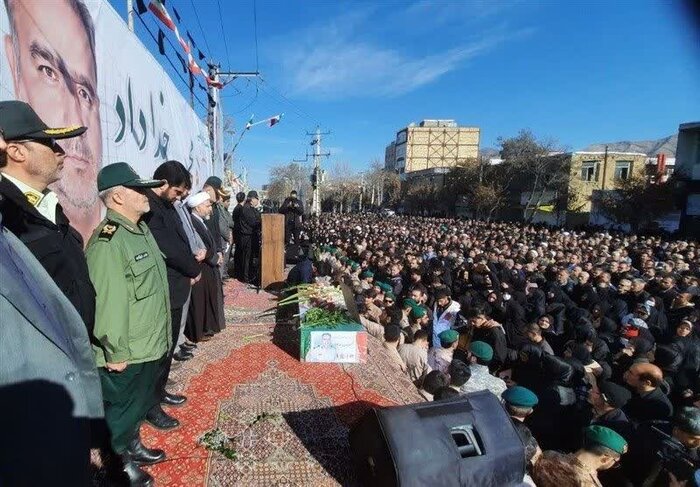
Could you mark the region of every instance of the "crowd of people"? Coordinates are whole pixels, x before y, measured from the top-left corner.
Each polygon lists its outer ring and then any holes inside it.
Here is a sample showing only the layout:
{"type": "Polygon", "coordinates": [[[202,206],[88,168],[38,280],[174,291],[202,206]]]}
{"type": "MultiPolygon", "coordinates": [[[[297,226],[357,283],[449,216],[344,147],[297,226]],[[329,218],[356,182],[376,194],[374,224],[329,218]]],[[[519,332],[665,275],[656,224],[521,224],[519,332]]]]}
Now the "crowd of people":
{"type": "MultiPolygon", "coordinates": [[[[363,325],[382,343],[389,358],[429,400],[449,400],[470,392],[488,389],[501,398],[525,446],[529,482],[536,485],[698,485],[700,468],[700,252],[697,242],[590,231],[574,231],[522,224],[411,217],[383,217],[373,214],[323,215],[302,225],[303,206],[293,193],[284,203],[286,244],[297,246],[310,239],[315,249],[313,265],[307,250],[290,274],[290,281],[308,282],[315,271],[354,288],[363,325]]],[[[71,224],[50,187],[61,179],[64,154],[60,141],[84,134],[86,127],[49,128],[26,102],[4,101],[0,103],[0,342],[0,379],[3,435],[10,441],[0,442],[0,481],[5,485],[81,485],[90,483],[90,449],[100,449],[109,480],[131,486],[152,486],[153,478],[140,467],[164,461],[166,452],[143,445],[138,431],[143,420],[164,431],[180,426],[172,407],[186,403],[186,396],[166,392],[172,362],[192,359],[200,342],[209,340],[225,327],[222,284],[230,276],[256,286],[261,219],[257,192],[235,194],[236,206],[231,209],[231,193],[217,176],[208,178],[201,189],[193,187],[191,175],[182,163],[170,159],[157,167],[151,179],[144,179],[125,162],[106,165],[97,173],[96,188],[106,213],[86,243],[71,224]]]]}
{"type": "Polygon", "coordinates": [[[316,249],[315,272],[353,287],[362,322],[369,333],[381,341],[393,363],[411,379],[427,400],[444,400],[486,388],[502,399],[526,448],[529,482],[537,486],[592,485],[699,485],[700,481],[700,352],[700,250],[697,242],[594,231],[572,231],[536,225],[402,216],[389,218],[369,214],[325,215],[309,221],[307,231],[316,249]]]}
{"type": "Polygon", "coordinates": [[[86,127],[49,128],[28,104],[19,101],[1,101],[0,106],[0,312],[0,378],[3,438],[0,447],[0,485],[91,485],[90,449],[99,450],[109,485],[152,486],[154,478],[140,467],[164,461],[166,452],[143,445],[138,431],[144,421],[161,430],[172,430],[181,424],[170,408],[186,403],[187,397],[167,391],[172,362],[192,359],[199,342],[206,341],[225,328],[223,282],[231,273],[246,282],[255,283],[253,263],[260,224],[258,193],[236,194],[238,206],[229,212],[230,192],[218,177],[209,177],[201,189],[192,187],[192,176],[181,162],[170,160],[158,165],[151,179],[142,178],[124,161],[103,166],[96,177],[96,188],[106,213],[86,243],[73,227],[51,187],[61,179],[65,154],[61,142],[85,133],[86,127]]]}

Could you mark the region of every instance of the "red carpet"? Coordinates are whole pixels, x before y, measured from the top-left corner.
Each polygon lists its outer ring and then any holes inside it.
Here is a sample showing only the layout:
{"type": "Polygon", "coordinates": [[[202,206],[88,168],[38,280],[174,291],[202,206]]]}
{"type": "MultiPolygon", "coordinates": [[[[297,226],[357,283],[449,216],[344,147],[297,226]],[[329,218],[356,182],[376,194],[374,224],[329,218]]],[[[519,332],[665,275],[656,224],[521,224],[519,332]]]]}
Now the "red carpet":
{"type": "Polygon", "coordinates": [[[262,313],[275,305],[274,297],[264,292],[257,294],[234,281],[225,287],[227,328],[208,342],[200,344],[193,359],[175,366],[171,377],[175,384],[168,389],[188,395],[188,402],[182,407],[168,410],[183,423],[178,430],[163,433],[148,426],[141,427],[145,445],[166,449],[168,460],[149,469],[159,486],[242,486],[351,485],[355,484],[350,463],[348,437],[350,425],[372,406],[419,402],[421,398],[410,381],[393,366],[378,342],[370,338],[368,363],[355,365],[307,364],[298,361],[298,334],[290,324],[275,324],[274,313],[262,313]],[[218,427],[230,437],[237,456],[232,460],[198,445],[197,440],[203,433],[218,427]]]}

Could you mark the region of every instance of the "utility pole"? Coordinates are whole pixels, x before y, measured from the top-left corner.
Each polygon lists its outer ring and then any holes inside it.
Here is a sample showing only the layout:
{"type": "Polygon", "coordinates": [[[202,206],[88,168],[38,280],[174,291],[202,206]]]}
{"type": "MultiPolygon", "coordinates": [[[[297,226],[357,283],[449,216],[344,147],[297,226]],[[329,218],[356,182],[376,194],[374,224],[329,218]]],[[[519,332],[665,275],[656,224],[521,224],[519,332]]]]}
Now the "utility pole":
{"type": "Polygon", "coordinates": [[[131,32],[134,32],[134,17],[133,0],[127,0],[127,19],[128,27],[131,32]]]}
{"type": "MultiPolygon", "coordinates": [[[[210,84],[208,88],[209,99],[207,121],[209,131],[213,162],[213,169],[215,174],[221,174],[224,172],[223,143],[223,120],[220,99],[219,89],[210,84]]],[[[208,75],[211,81],[225,85],[240,77],[258,77],[260,73],[258,71],[250,72],[230,72],[220,71],[219,65],[212,62],[208,64],[208,75]]]]}
{"type": "Polygon", "coordinates": [[[314,146],[314,172],[312,178],[313,191],[312,202],[312,215],[319,215],[321,212],[321,203],[320,188],[322,181],[321,160],[321,156],[329,157],[331,152],[321,153],[321,139],[322,135],[327,135],[331,132],[321,132],[319,127],[317,126],[315,133],[307,133],[307,135],[314,137],[312,143],[314,146]]]}
{"type": "Polygon", "coordinates": [[[601,189],[605,191],[605,183],[607,175],[608,157],[608,144],[607,146],[606,144],[605,149],[602,178],[601,189]]]}

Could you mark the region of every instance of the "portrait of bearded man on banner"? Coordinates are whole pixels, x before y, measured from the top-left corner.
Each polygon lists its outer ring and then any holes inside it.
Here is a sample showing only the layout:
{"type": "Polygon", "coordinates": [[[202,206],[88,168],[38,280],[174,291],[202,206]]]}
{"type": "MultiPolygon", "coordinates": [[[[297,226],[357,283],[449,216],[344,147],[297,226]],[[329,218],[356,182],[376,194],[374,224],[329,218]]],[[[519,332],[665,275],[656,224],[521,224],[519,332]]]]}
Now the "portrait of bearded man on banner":
{"type": "Polygon", "coordinates": [[[11,32],[3,39],[5,52],[13,81],[15,98],[29,103],[40,117],[50,126],[85,126],[89,129],[81,136],[60,142],[66,153],[62,177],[52,187],[72,225],[86,242],[101,218],[101,208],[96,186],[96,176],[102,162],[102,133],[100,123],[100,103],[97,92],[97,71],[95,51],[95,28],[89,11],[81,0],[4,0],[11,32]]]}

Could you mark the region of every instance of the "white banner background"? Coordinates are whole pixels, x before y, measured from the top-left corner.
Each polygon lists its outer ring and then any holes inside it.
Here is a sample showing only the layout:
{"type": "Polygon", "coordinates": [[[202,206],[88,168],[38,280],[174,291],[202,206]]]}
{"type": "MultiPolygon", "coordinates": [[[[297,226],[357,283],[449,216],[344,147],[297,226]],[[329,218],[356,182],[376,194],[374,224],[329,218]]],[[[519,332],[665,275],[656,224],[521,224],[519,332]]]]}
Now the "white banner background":
{"type": "MultiPolygon", "coordinates": [[[[150,177],[157,166],[165,160],[176,159],[189,168],[193,175],[193,189],[199,189],[206,178],[214,173],[208,134],[206,127],[156,60],[106,0],[76,0],[87,7],[95,27],[95,49],[97,80],[96,94],[99,99],[99,120],[102,141],[101,158],[92,150],[93,158],[102,160],[89,161],[100,167],[113,162],[126,161],[144,177],[150,177]]],[[[72,0],[8,0],[15,15],[23,24],[17,29],[20,33],[20,44],[29,40],[22,38],[22,30],[55,31],[45,36],[47,40],[53,39],[52,47],[57,54],[70,60],[72,46],[69,41],[59,41],[71,36],[70,32],[83,27],[73,9],[65,8],[72,0]]],[[[29,97],[15,94],[15,80],[10,59],[12,49],[10,27],[5,1],[0,1],[0,100],[29,97]]],[[[50,124],[89,124],[84,120],[67,120],[68,115],[59,116],[52,110],[36,105],[35,110],[50,124]]],[[[94,227],[94,217],[90,217],[91,225],[82,224],[80,212],[71,209],[67,201],[62,201],[69,218],[85,237],[89,233],[88,226],[94,227]]],[[[27,83],[27,91],[37,84],[27,83]]],[[[82,183],[96,185],[94,179],[82,183]]]]}

